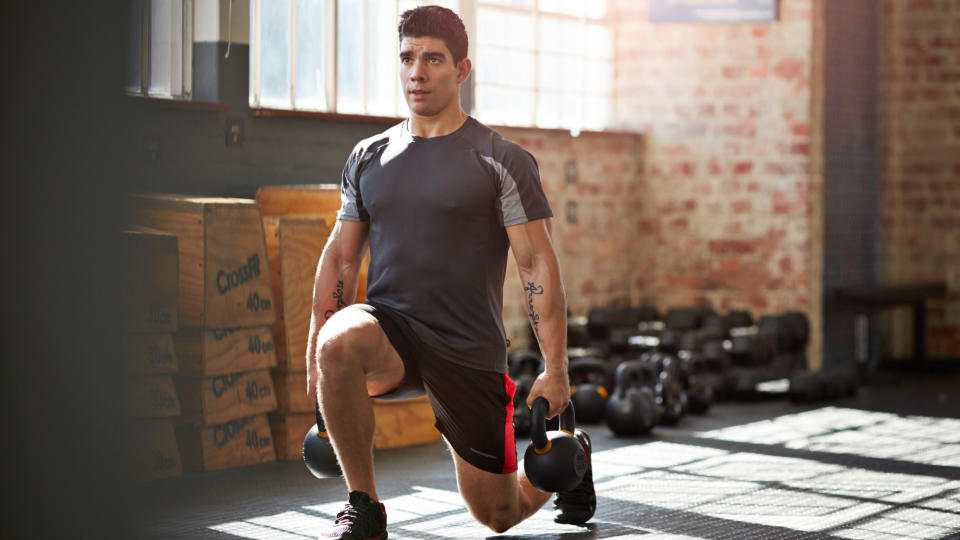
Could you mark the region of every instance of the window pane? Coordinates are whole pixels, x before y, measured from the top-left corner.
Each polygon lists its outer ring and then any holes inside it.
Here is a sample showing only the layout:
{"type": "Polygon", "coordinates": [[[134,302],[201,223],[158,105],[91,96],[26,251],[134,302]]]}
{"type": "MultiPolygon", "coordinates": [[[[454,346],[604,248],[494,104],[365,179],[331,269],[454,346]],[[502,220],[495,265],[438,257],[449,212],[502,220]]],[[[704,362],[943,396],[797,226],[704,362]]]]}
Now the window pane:
{"type": "Polygon", "coordinates": [[[325,54],[326,32],[326,0],[297,0],[297,17],[296,94],[296,109],[327,110],[326,93],[326,71],[325,54]]]}
{"type": "Polygon", "coordinates": [[[564,76],[561,64],[562,56],[555,54],[544,54],[539,55],[540,62],[538,74],[539,78],[539,86],[541,90],[559,91],[563,89],[564,76]]]}
{"type": "Polygon", "coordinates": [[[485,83],[532,89],[534,88],[535,62],[535,55],[531,52],[519,51],[489,46],[480,48],[475,66],[477,73],[477,79],[479,83],[485,83]]]}
{"type": "MultiPolygon", "coordinates": [[[[459,0],[397,0],[398,10],[398,16],[405,11],[419,6],[430,5],[437,5],[448,8],[459,14],[459,0]]],[[[391,10],[394,3],[394,0],[371,0],[377,2],[378,9],[385,9],[388,4],[391,10]]],[[[394,22],[394,28],[396,29],[399,19],[394,22]]]]}
{"type": "Polygon", "coordinates": [[[480,4],[489,4],[519,8],[532,8],[532,0],[480,0],[480,4]]]}
{"type": "Polygon", "coordinates": [[[337,111],[347,113],[363,113],[363,107],[363,22],[363,4],[365,0],[338,0],[338,50],[337,81],[338,85],[337,96],[337,111]]]}
{"type": "Polygon", "coordinates": [[[128,54],[126,86],[127,90],[134,92],[139,92],[142,90],[141,85],[141,55],[142,23],[141,0],[131,0],[129,1],[128,54]]]}
{"type": "Polygon", "coordinates": [[[398,84],[398,57],[397,14],[395,10],[395,3],[391,0],[371,0],[368,10],[368,41],[369,55],[367,67],[368,93],[367,110],[369,114],[383,116],[396,116],[396,96],[398,84]]]}
{"type": "Polygon", "coordinates": [[[586,37],[585,41],[586,45],[584,52],[588,57],[605,58],[613,58],[613,42],[611,29],[605,26],[594,24],[588,24],[586,27],[586,37]]]}
{"type": "Polygon", "coordinates": [[[559,128],[561,125],[561,114],[559,94],[554,92],[542,92],[538,95],[537,116],[536,126],[544,128],[559,128]]]}
{"type": "Polygon", "coordinates": [[[571,54],[581,54],[584,46],[583,25],[578,21],[545,16],[540,19],[539,46],[541,51],[566,53],[571,54]]]}
{"type": "Polygon", "coordinates": [[[151,5],[150,36],[150,79],[149,94],[169,96],[182,93],[182,3],[178,0],[152,0],[151,5]]]}
{"type": "Polygon", "coordinates": [[[606,0],[591,0],[586,3],[586,17],[591,18],[602,18],[606,17],[607,11],[606,0]]]}
{"type": "Polygon", "coordinates": [[[534,46],[533,33],[533,18],[528,14],[508,12],[502,10],[480,7],[478,11],[478,44],[483,45],[506,46],[523,50],[533,50],[534,46]]]}
{"type": "Polygon", "coordinates": [[[612,60],[605,60],[587,59],[586,64],[586,72],[585,85],[587,93],[596,94],[611,94],[613,90],[614,66],[612,60]]]}
{"type": "Polygon", "coordinates": [[[504,109],[506,117],[504,125],[523,126],[530,126],[533,120],[534,98],[534,90],[504,89],[503,96],[505,100],[504,109]]]}
{"type": "Polygon", "coordinates": [[[608,96],[588,96],[582,100],[585,113],[582,118],[582,129],[598,131],[605,129],[609,124],[611,113],[612,101],[612,97],[608,96]]]}
{"type": "Polygon", "coordinates": [[[539,0],[538,7],[542,12],[558,13],[578,17],[584,16],[584,6],[592,2],[585,2],[582,0],[539,0]]]}
{"type": "Polygon", "coordinates": [[[289,47],[290,35],[289,20],[290,22],[289,0],[273,0],[261,3],[261,106],[267,107],[290,108],[290,98],[289,47]]]}
{"type": "Polygon", "coordinates": [[[548,89],[579,94],[593,82],[586,79],[588,75],[582,58],[578,56],[566,55],[550,55],[544,54],[542,63],[544,68],[550,67],[552,71],[542,70],[545,77],[552,76],[552,80],[541,78],[541,84],[548,89]]]}
{"type": "Polygon", "coordinates": [[[250,32],[249,58],[248,71],[248,103],[252,107],[260,105],[256,103],[255,88],[255,51],[257,51],[259,46],[255,30],[257,17],[254,6],[254,0],[250,0],[250,5],[249,9],[250,15],[249,26],[250,32]]]}
{"type": "Polygon", "coordinates": [[[500,88],[487,85],[478,85],[476,86],[477,108],[477,113],[478,119],[487,124],[499,125],[503,125],[504,112],[502,92],[500,88]]]}
{"type": "Polygon", "coordinates": [[[561,118],[561,124],[563,128],[582,129],[583,119],[584,100],[582,96],[577,94],[568,94],[561,94],[560,100],[561,118]]]}

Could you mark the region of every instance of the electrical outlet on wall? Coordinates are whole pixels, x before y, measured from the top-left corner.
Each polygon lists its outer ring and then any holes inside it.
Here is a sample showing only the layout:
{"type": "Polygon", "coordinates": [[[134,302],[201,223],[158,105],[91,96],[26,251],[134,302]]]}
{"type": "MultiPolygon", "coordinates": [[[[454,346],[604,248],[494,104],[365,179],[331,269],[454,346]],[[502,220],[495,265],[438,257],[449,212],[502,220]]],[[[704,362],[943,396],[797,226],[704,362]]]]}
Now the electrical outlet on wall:
{"type": "Polygon", "coordinates": [[[578,205],[577,201],[568,201],[566,204],[566,219],[567,223],[572,224],[578,223],[578,205]]]}
{"type": "Polygon", "coordinates": [[[565,173],[565,182],[568,184],[575,184],[578,180],[578,174],[577,161],[571,160],[566,162],[564,167],[565,173]]]}
{"type": "Polygon", "coordinates": [[[242,118],[229,118],[226,119],[224,131],[225,131],[226,146],[231,147],[238,147],[242,145],[244,134],[244,123],[242,118]]]}

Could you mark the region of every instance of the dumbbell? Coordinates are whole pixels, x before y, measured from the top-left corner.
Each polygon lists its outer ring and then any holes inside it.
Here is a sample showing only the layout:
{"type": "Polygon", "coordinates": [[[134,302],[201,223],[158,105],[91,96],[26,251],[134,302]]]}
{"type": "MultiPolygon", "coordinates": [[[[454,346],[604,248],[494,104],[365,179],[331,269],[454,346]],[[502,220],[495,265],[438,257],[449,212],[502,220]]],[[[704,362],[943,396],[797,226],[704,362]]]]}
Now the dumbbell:
{"type": "Polygon", "coordinates": [[[811,402],[846,397],[856,393],[859,385],[858,377],[854,369],[831,369],[813,373],[799,370],[790,377],[788,395],[792,402],[811,402]]]}
{"type": "Polygon", "coordinates": [[[619,364],[616,371],[616,387],[606,404],[604,420],[616,436],[632,436],[648,434],[660,418],[661,411],[656,402],[653,388],[657,377],[649,363],[638,360],[629,360],[619,364]]]}
{"type": "Polygon", "coordinates": [[[678,355],[680,377],[684,391],[688,398],[688,411],[693,414],[703,414],[710,408],[714,399],[713,387],[706,375],[708,370],[705,358],[699,351],[681,350],[678,355]]]}
{"type": "Polygon", "coordinates": [[[727,398],[731,390],[731,385],[729,380],[731,363],[729,353],[724,349],[722,340],[710,340],[703,344],[702,354],[705,370],[701,375],[701,379],[712,388],[715,401],[727,398]]]}
{"type": "Polygon", "coordinates": [[[575,425],[574,405],[570,402],[560,416],[560,431],[546,431],[546,415],[550,405],[544,397],[538,397],[534,402],[530,412],[531,444],[527,447],[524,457],[524,468],[527,478],[534,487],[545,492],[556,492],[573,490],[581,481],[587,468],[587,458],[585,449],[574,435],[575,425]]]}
{"type": "Polygon", "coordinates": [[[663,410],[660,423],[666,425],[676,425],[686,413],[688,397],[683,390],[678,371],[679,365],[678,359],[674,356],[657,351],[641,355],[640,360],[650,363],[656,370],[658,374],[657,382],[654,388],[655,397],[658,404],[663,410]]]}
{"type": "Polygon", "coordinates": [[[589,424],[600,422],[604,416],[604,411],[609,394],[610,369],[608,363],[601,359],[593,357],[571,358],[568,369],[568,374],[571,387],[571,399],[578,413],[580,423],[589,424]]]}
{"type": "Polygon", "coordinates": [[[325,424],[319,409],[319,404],[315,403],[316,423],[307,433],[303,441],[302,452],[303,461],[310,472],[318,478],[327,478],[341,475],[341,470],[334,451],[326,432],[325,424]]]}

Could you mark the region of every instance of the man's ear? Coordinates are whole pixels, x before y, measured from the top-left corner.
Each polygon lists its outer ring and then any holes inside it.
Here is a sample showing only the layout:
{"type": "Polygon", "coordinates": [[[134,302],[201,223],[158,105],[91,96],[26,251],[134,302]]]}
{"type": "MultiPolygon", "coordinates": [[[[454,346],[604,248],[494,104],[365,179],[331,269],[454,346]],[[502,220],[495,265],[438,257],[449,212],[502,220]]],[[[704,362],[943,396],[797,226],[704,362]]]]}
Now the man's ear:
{"type": "Polygon", "coordinates": [[[459,84],[463,82],[469,75],[472,69],[472,65],[470,59],[465,57],[461,60],[457,66],[458,71],[457,82],[459,84]]]}

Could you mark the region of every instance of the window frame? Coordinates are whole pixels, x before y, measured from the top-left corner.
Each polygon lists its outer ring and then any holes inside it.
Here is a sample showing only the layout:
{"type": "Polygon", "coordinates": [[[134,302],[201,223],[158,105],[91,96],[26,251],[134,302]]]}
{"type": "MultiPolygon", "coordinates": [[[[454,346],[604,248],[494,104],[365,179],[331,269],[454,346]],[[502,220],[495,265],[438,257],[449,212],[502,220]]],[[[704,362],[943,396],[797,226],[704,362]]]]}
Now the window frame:
{"type": "MultiPolygon", "coordinates": [[[[298,106],[296,102],[297,88],[297,0],[289,0],[290,12],[288,43],[288,71],[289,101],[284,108],[262,104],[262,48],[260,44],[262,0],[251,0],[251,22],[250,28],[251,60],[251,72],[248,105],[255,116],[311,116],[323,118],[344,118],[359,119],[368,118],[372,121],[390,121],[406,117],[401,98],[396,107],[397,116],[385,116],[370,112],[368,70],[371,61],[367,39],[370,26],[368,0],[363,1],[362,47],[361,56],[365,61],[361,70],[362,111],[338,111],[338,51],[340,38],[338,31],[339,0],[325,0],[324,57],[326,108],[321,109],[298,106]]],[[[544,90],[540,80],[541,56],[552,53],[541,51],[539,38],[542,17],[579,22],[584,28],[591,23],[610,29],[612,57],[602,59],[610,64],[612,69],[609,93],[599,94],[590,93],[586,87],[577,96],[583,99],[609,99],[610,116],[606,121],[603,131],[611,130],[616,99],[616,65],[614,17],[608,0],[603,17],[589,17],[586,8],[581,16],[544,10],[540,0],[530,0],[530,7],[517,7],[481,0],[458,0],[458,12],[470,36],[469,57],[476,60],[481,50],[477,28],[480,7],[531,15],[534,70],[532,91],[533,99],[529,120],[521,124],[501,123],[506,127],[514,128],[568,131],[574,133],[591,130],[583,127],[584,121],[580,118],[578,126],[543,126],[538,123],[540,93],[557,93],[551,90],[544,90]]],[[[483,122],[483,112],[477,108],[479,82],[475,70],[462,85],[461,98],[468,113],[477,116],[483,122]]],[[[584,64],[595,58],[584,52],[577,59],[584,64]]],[[[485,86],[507,88],[511,86],[484,82],[485,86]]],[[[400,13],[404,0],[394,0],[400,13]]],[[[511,51],[509,47],[498,46],[500,50],[511,51]]],[[[500,126],[501,122],[486,122],[500,126]]]]}
{"type": "MultiPolygon", "coordinates": [[[[557,93],[543,88],[540,80],[541,64],[541,57],[556,53],[546,52],[540,46],[541,20],[545,17],[559,20],[576,21],[586,28],[587,24],[598,24],[611,30],[612,46],[613,55],[608,59],[613,68],[613,79],[616,75],[615,27],[609,0],[607,0],[604,17],[590,17],[586,15],[586,7],[583,14],[579,16],[544,10],[541,6],[541,0],[529,0],[530,7],[519,7],[501,4],[495,0],[466,0],[473,3],[473,28],[468,28],[476,43],[476,56],[480,53],[479,33],[476,26],[481,8],[510,13],[529,15],[532,21],[533,43],[532,51],[534,70],[532,91],[533,97],[529,122],[517,125],[512,124],[508,127],[545,129],[569,131],[576,134],[583,130],[582,119],[579,126],[569,127],[543,126],[538,122],[539,104],[543,93],[557,93]]],[[[616,100],[615,80],[611,80],[609,94],[592,94],[581,90],[580,98],[602,97],[610,100],[611,112],[616,100]]],[[[481,83],[477,81],[472,89],[474,93],[473,100],[477,100],[478,87],[485,86],[510,89],[515,87],[494,83],[481,83]]],[[[586,54],[581,54],[579,60],[584,63],[593,58],[586,54]]],[[[498,46],[497,48],[504,51],[519,50],[508,47],[498,46]]],[[[604,132],[609,129],[609,125],[603,128],[604,132]]]]}
{"type": "Polygon", "coordinates": [[[182,101],[192,101],[193,71],[193,48],[194,0],[172,0],[181,4],[181,23],[178,29],[180,33],[180,86],[177,93],[172,87],[170,94],[150,92],[151,78],[153,74],[151,55],[151,42],[152,4],[154,0],[134,0],[140,7],[139,33],[140,37],[139,56],[139,88],[126,87],[126,92],[131,95],[145,98],[182,101]]]}

